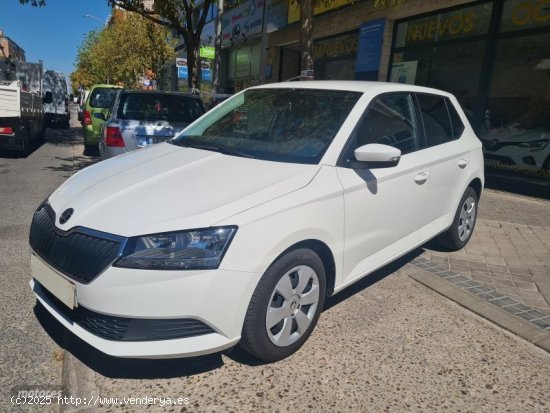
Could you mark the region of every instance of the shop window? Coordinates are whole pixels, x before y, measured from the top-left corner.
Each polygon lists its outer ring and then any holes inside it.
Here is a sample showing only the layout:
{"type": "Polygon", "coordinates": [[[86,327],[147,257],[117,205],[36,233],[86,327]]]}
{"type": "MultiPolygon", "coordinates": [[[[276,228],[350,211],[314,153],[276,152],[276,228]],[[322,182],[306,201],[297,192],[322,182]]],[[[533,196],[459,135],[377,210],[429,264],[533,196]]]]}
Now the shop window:
{"type": "Polygon", "coordinates": [[[453,141],[453,130],[450,117],[444,97],[426,94],[417,94],[417,98],[422,115],[425,133],[427,147],[430,147],[453,141]]]}
{"type": "Polygon", "coordinates": [[[505,169],[550,177],[550,47],[550,32],[536,35],[499,39],[497,44],[490,89],[486,102],[480,136],[483,141],[486,165],[494,168],[505,169]]]}
{"type": "Polygon", "coordinates": [[[371,103],[357,127],[354,137],[354,142],[351,146],[351,151],[366,144],[375,143],[388,145],[400,149],[402,154],[410,153],[419,149],[419,141],[411,94],[396,93],[377,97],[371,103]]]}
{"type": "Polygon", "coordinates": [[[478,89],[485,45],[485,40],[434,46],[427,46],[410,48],[394,53],[391,81],[431,87],[449,92],[456,96],[469,119],[472,119],[478,89]]]}
{"type": "Polygon", "coordinates": [[[550,26],[550,0],[509,0],[504,3],[501,24],[499,29],[503,32],[507,32],[542,27],[546,27],[550,26]]]}

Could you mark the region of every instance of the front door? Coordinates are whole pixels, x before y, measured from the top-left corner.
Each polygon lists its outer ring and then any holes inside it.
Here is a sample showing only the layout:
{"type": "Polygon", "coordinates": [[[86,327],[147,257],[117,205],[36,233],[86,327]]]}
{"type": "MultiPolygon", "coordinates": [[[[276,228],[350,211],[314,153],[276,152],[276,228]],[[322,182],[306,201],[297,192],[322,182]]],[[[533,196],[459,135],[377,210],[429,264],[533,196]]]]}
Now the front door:
{"type": "Polygon", "coordinates": [[[378,96],[372,100],[355,130],[337,168],[339,178],[343,186],[345,209],[345,233],[343,283],[345,285],[392,260],[414,246],[419,242],[419,228],[421,223],[430,173],[427,160],[421,150],[421,139],[412,93],[392,93],[378,96]],[[369,143],[379,143],[393,146],[401,150],[402,156],[398,165],[394,167],[374,169],[353,169],[353,149],[369,143]]]}

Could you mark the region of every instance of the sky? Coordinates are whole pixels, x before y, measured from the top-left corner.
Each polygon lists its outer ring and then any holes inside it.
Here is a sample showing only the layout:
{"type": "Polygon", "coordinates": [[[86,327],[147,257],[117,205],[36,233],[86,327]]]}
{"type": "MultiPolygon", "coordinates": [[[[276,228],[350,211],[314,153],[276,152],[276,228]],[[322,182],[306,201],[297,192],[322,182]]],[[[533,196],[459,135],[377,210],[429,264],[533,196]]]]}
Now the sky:
{"type": "Polygon", "coordinates": [[[8,37],[25,50],[27,62],[37,62],[41,59],[44,63],[44,70],[54,70],[63,72],[67,77],[73,71],[78,47],[82,42],[85,34],[90,31],[101,28],[110,14],[111,9],[107,5],[107,0],[46,0],[46,7],[33,7],[29,4],[21,5],[18,0],[0,0],[0,30],[4,30],[4,36],[8,37]],[[88,14],[98,19],[83,17],[88,14]]]}

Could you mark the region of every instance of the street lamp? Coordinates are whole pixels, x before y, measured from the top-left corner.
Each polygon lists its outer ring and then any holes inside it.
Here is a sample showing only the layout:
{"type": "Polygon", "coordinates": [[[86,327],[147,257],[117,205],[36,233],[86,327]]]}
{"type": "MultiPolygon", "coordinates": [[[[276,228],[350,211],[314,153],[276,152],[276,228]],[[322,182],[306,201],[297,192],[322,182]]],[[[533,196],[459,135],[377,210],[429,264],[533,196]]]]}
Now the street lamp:
{"type": "Polygon", "coordinates": [[[83,17],[92,19],[96,20],[105,25],[108,24],[99,18],[95,16],[89,14],[85,14],[83,17]]]}

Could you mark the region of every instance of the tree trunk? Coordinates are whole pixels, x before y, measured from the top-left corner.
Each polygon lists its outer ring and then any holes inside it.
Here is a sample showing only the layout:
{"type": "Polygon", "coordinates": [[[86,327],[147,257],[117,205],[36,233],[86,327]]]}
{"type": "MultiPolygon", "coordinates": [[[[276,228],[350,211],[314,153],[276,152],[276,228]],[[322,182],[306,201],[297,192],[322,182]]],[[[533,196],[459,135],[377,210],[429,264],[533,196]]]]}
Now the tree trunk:
{"type": "Polygon", "coordinates": [[[200,38],[193,37],[191,41],[185,41],[186,45],[187,55],[188,77],[188,85],[190,92],[195,89],[199,89],[199,81],[200,61],[199,54],[200,42],[200,38]]]}
{"type": "Polygon", "coordinates": [[[314,5],[314,0],[300,0],[300,34],[301,56],[301,71],[308,70],[313,70],[313,27],[314,5]]]}

